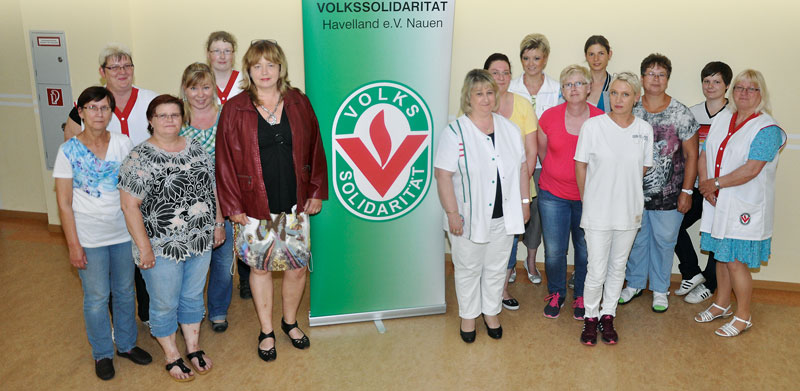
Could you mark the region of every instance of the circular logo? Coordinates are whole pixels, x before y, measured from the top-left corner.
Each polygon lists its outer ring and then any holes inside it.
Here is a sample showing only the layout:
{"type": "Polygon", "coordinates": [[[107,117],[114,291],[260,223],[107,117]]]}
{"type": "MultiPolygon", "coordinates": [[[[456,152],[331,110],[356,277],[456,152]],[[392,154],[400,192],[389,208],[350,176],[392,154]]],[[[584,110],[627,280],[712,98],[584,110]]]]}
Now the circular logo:
{"type": "Polygon", "coordinates": [[[751,217],[749,213],[742,213],[739,219],[741,224],[743,225],[747,225],[750,223],[751,219],[751,217]]]}
{"type": "Polygon", "coordinates": [[[411,88],[397,82],[387,81],[376,81],[358,88],[345,99],[339,108],[333,122],[332,143],[334,151],[333,164],[334,187],[338,200],[348,211],[361,218],[378,221],[394,219],[411,211],[421,202],[428,190],[431,180],[433,123],[431,114],[424,100],[411,88]]]}

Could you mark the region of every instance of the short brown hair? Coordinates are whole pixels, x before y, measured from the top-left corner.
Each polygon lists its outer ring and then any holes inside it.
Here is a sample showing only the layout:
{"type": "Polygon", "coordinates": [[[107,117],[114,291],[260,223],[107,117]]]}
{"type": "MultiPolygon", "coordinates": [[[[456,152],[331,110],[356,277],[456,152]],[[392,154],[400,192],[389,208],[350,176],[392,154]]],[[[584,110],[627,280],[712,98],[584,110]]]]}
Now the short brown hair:
{"type": "MultiPolygon", "coordinates": [[[[183,123],[183,118],[185,117],[185,113],[183,103],[179,98],[172,95],[166,94],[162,94],[153,99],[148,106],[146,113],[146,117],[149,123],[153,119],[157,107],[166,104],[174,104],[178,106],[180,111],[181,119],[181,123],[183,123]]],[[[152,135],[153,134],[153,130],[152,126],[148,123],[147,131],[152,135]]]]}

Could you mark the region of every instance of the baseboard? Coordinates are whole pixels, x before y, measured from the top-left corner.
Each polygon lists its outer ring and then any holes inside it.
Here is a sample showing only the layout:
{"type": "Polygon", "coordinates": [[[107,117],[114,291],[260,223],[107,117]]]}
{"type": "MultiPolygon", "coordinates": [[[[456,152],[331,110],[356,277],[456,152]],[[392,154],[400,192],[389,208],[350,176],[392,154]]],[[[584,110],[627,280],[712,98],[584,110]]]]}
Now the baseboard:
{"type": "Polygon", "coordinates": [[[41,221],[48,223],[48,217],[47,213],[38,212],[18,211],[0,209],[0,218],[7,219],[25,219],[41,221]]]}

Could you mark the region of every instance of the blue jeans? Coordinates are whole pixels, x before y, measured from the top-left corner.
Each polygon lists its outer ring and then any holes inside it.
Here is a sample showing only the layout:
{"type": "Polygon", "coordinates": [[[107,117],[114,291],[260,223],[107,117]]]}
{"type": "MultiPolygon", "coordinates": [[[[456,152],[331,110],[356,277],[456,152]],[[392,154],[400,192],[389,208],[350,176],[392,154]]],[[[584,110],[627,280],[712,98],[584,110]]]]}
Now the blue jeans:
{"type": "Polygon", "coordinates": [[[514,235],[512,245],[511,252],[509,258],[509,260],[507,266],[507,270],[510,270],[514,268],[517,262],[517,252],[519,239],[519,235],[514,235]]]}
{"type": "Polygon", "coordinates": [[[582,214],[582,202],[560,198],[545,190],[539,190],[538,203],[543,230],[543,236],[545,251],[545,269],[547,277],[549,293],[559,293],[562,297],[566,297],[566,276],[568,243],[571,233],[574,252],[575,282],[574,293],[575,298],[583,296],[584,285],[587,269],[587,247],[584,235],[584,230],[579,226],[582,214]]]}
{"type": "Polygon", "coordinates": [[[227,316],[227,312],[231,301],[232,289],[232,276],[231,272],[233,260],[233,230],[230,221],[226,219],[225,224],[225,242],[219,247],[212,251],[209,271],[207,295],[208,309],[208,316],[210,321],[224,321],[227,316]]]}
{"type": "Polygon", "coordinates": [[[113,357],[115,340],[119,352],[129,352],[136,345],[137,331],[135,320],[134,268],[131,241],[122,243],[94,248],[83,248],[87,261],[86,269],[77,269],[81,279],[84,297],[83,302],[84,316],[87,335],[92,348],[92,355],[95,360],[113,357]],[[115,337],[112,341],[109,314],[109,295],[113,292],[114,299],[112,305],[115,337]]]}
{"type": "Polygon", "coordinates": [[[142,275],[147,285],[150,298],[150,320],[151,334],[157,338],[167,337],[176,332],[178,324],[189,324],[200,323],[204,316],[204,305],[203,294],[211,256],[211,251],[207,251],[201,254],[193,256],[179,262],[161,257],[156,257],[154,268],[142,270],[142,275]]]}
{"type": "Polygon", "coordinates": [[[637,289],[645,289],[649,278],[651,291],[659,293],[667,293],[669,288],[674,252],[678,234],[684,215],[676,210],[649,210],[645,209],[642,218],[641,227],[633,244],[626,270],[626,279],[629,287],[637,289]]]}

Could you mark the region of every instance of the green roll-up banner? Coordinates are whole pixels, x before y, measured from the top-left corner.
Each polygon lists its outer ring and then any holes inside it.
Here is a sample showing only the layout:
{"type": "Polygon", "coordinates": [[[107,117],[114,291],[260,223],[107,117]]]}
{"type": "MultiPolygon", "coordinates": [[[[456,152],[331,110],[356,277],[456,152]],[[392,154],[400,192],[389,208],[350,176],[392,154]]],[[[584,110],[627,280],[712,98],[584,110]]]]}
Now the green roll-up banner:
{"type": "Polygon", "coordinates": [[[432,163],[437,129],[443,129],[447,122],[454,1],[331,1],[303,0],[303,19],[306,92],[318,117],[329,166],[330,200],[324,203],[322,212],[312,220],[312,265],[310,295],[310,326],[441,313],[445,313],[444,280],[444,241],[441,209],[436,192],[432,163]]]}

